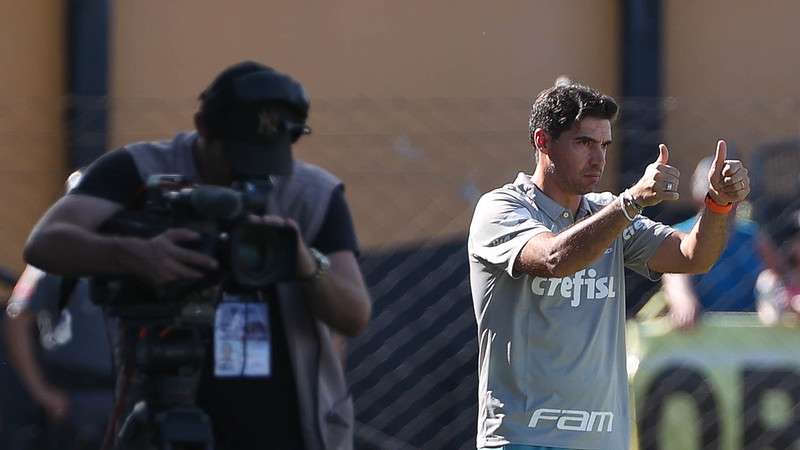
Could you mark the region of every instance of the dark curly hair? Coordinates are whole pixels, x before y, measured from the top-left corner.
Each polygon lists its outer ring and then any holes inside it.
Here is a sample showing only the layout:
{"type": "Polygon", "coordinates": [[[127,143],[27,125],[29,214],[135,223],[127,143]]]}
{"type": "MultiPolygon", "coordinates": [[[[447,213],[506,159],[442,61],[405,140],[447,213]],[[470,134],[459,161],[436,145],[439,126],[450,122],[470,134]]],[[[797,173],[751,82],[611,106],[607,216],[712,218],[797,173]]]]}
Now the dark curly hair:
{"type": "Polygon", "coordinates": [[[617,117],[619,106],[613,98],[587,86],[559,79],[556,85],[541,92],[532,104],[529,122],[530,142],[535,146],[533,135],[536,128],[541,128],[551,135],[553,139],[558,139],[563,132],[567,130],[574,124],[587,117],[607,119],[613,122],[617,117]]]}

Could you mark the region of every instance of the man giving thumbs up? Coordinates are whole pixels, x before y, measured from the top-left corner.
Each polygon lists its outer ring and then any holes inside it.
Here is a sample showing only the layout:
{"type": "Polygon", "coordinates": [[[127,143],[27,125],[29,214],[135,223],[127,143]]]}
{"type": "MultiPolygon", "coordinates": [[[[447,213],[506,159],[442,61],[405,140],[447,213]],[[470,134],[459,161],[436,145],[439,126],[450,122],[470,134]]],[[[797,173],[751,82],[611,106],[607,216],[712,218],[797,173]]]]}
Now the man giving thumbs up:
{"type": "Polygon", "coordinates": [[[513,182],[484,195],[477,204],[470,228],[468,245],[471,287],[479,337],[479,402],[477,447],[515,449],[628,449],[630,435],[624,333],[624,267],[629,268],[655,281],[664,273],[696,273],[708,270],[717,259],[726,240],[726,217],[735,202],[743,200],[749,192],[748,172],[739,161],[726,160],[726,142],[718,141],[705,210],[692,230],[685,234],[642,216],[643,208],[678,199],[680,172],[669,164],[669,149],[662,144],[638,182],[618,195],[594,192],[603,172],[618,106],[612,98],[583,85],[563,83],[541,92],[533,103],[529,123],[530,139],[536,162],[532,176],[521,172],[513,182]]]}

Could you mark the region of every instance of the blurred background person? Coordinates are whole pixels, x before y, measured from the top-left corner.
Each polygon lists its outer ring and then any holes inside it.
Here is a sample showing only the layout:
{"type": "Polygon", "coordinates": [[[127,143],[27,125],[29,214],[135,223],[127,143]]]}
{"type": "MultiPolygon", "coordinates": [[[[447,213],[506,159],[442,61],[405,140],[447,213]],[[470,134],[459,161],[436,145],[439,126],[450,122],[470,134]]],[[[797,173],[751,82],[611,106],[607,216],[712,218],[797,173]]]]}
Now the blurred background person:
{"type": "MultiPolygon", "coordinates": [[[[663,274],[662,286],[669,309],[669,318],[674,327],[685,330],[694,327],[703,311],[751,312],[755,311],[755,297],[754,290],[757,278],[764,267],[762,256],[768,244],[760,233],[755,223],[731,213],[728,220],[729,230],[727,243],[722,254],[716,263],[707,273],[694,275],[684,274],[663,274]]],[[[673,226],[679,231],[688,232],[697,222],[704,207],[704,200],[708,187],[708,176],[713,158],[707,157],[699,162],[692,176],[692,198],[698,214],[673,226]]]]}
{"type": "MultiPolygon", "coordinates": [[[[11,432],[12,438],[9,444],[13,450],[69,450],[96,449],[100,447],[113,400],[113,381],[111,356],[107,330],[101,309],[90,301],[87,279],[71,280],[43,272],[32,266],[27,266],[9,299],[3,336],[7,349],[9,361],[38,408],[28,423],[11,432]]],[[[75,186],[80,178],[80,172],[75,172],[68,180],[68,188],[75,186]]]]}
{"type": "Polygon", "coordinates": [[[800,210],[790,212],[777,228],[775,235],[775,239],[781,259],[781,264],[776,267],[771,267],[762,271],[758,278],[756,285],[757,310],[760,319],[764,324],[773,325],[780,323],[797,323],[800,318],[800,210]]]}
{"type": "Polygon", "coordinates": [[[8,306],[4,337],[10,362],[33,400],[39,407],[34,420],[13,439],[15,449],[94,449],[99,448],[113,399],[110,351],[101,310],[89,301],[88,284],[84,279],[75,285],[68,305],[62,311],[58,306],[62,284],[62,277],[44,273],[29,265],[22,277],[26,285],[25,289],[15,289],[8,306]]]}
{"type": "MultiPolygon", "coordinates": [[[[7,363],[8,357],[5,341],[0,338],[0,361],[4,362],[0,366],[0,449],[14,448],[12,438],[20,439],[25,431],[31,433],[35,431],[30,425],[36,421],[36,406],[20,380],[15,370],[7,363]]],[[[0,303],[0,335],[3,335],[7,320],[5,311],[13,289],[18,285],[18,276],[9,271],[3,270],[0,277],[3,287],[7,289],[0,303]]]]}

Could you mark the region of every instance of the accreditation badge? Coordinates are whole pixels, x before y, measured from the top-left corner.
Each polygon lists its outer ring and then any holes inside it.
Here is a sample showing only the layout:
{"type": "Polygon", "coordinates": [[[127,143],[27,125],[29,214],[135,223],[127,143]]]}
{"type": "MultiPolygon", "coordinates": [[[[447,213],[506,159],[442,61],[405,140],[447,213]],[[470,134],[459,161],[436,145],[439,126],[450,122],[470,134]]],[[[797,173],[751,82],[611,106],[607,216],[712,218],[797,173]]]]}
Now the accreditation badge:
{"type": "Polygon", "coordinates": [[[215,319],[214,344],[214,373],[217,378],[246,378],[261,377],[265,378],[271,376],[271,336],[269,316],[269,305],[265,302],[230,294],[223,294],[223,298],[217,307],[215,319]]]}

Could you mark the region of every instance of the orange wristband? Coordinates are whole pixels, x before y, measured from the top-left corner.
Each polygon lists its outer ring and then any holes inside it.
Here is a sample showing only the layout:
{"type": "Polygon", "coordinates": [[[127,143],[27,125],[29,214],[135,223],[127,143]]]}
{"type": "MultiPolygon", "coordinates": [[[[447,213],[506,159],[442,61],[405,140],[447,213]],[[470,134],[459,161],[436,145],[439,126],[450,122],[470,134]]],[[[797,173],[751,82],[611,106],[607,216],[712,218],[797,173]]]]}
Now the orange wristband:
{"type": "Polygon", "coordinates": [[[733,202],[726,205],[722,205],[713,200],[709,194],[707,194],[704,201],[706,208],[712,212],[718,214],[729,214],[733,207],[733,202]]]}

